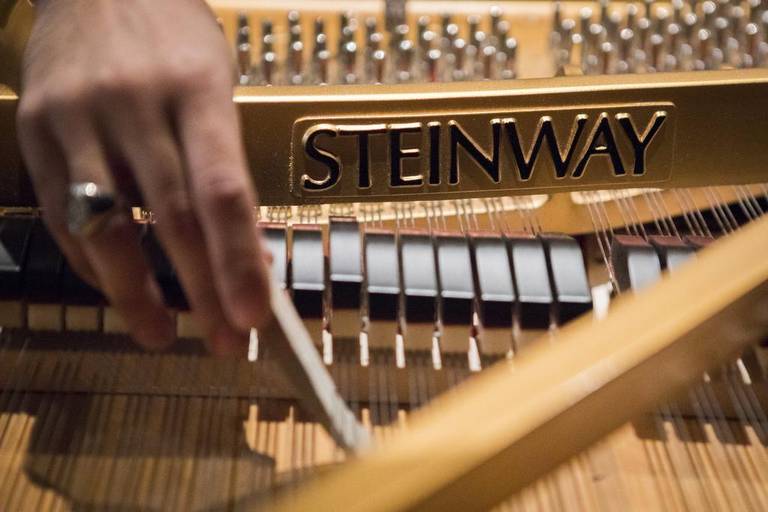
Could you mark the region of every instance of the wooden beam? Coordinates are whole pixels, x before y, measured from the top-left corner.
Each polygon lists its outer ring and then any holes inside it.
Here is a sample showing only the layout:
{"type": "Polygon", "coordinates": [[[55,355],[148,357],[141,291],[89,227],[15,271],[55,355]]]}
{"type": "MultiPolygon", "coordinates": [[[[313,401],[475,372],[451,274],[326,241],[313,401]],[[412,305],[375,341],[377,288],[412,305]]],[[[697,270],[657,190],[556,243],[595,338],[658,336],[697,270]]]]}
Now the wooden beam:
{"type": "Polygon", "coordinates": [[[529,484],[613,430],[699,379],[704,370],[732,359],[741,349],[768,333],[768,217],[747,226],[702,252],[697,260],[649,290],[619,298],[608,317],[598,322],[586,317],[563,329],[554,344],[538,346],[520,357],[497,365],[412,416],[409,429],[364,457],[314,481],[295,494],[283,495],[277,510],[330,510],[361,511],[487,509],[529,484]]]}

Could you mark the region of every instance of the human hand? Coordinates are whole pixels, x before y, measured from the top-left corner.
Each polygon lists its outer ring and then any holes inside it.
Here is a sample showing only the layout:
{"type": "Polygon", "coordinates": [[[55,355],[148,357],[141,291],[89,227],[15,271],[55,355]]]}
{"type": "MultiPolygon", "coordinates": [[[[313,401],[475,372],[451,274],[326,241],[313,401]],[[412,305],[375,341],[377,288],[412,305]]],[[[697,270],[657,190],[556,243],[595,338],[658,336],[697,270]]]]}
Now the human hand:
{"type": "Polygon", "coordinates": [[[248,327],[261,325],[268,314],[268,280],[261,240],[252,210],[257,201],[249,180],[235,106],[232,101],[233,69],[226,41],[203,0],[130,0],[37,0],[37,19],[24,57],[22,91],[17,120],[21,147],[46,223],[74,269],[88,282],[100,288],[122,317],[136,341],[148,348],[163,348],[175,338],[174,326],[150,267],[142,253],[137,232],[128,216],[114,215],[97,233],[76,237],[67,230],[67,192],[71,183],[92,182],[117,195],[139,192],[157,220],[156,231],[179,276],[196,320],[215,354],[244,350],[248,327]]]}

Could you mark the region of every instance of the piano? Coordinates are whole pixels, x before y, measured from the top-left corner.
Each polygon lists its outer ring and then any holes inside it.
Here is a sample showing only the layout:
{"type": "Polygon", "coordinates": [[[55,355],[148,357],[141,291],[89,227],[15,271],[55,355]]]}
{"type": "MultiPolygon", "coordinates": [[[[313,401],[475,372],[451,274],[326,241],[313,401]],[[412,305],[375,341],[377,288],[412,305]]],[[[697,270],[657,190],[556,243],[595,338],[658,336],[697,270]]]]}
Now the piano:
{"type": "Polygon", "coordinates": [[[165,353],[147,353],[136,347],[102,295],[74,274],[42,223],[16,142],[14,119],[18,90],[14,62],[34,13],[24,1],[0,16],[0,178],[0,510],[753,510],[768,510],[768,141],[768,4],[765,0],[613,1],[298,1],[210,0],[238,66],[234,96],[260,205],[255,210],[271,253],[276,302],[291,302],[276,330],[252,331],[247,359],[209,357],[191,319],[183,289],[155,234],[153,214],[136,201],[133,215],[165,299],[176,318],[178,342],[165,353]],[[353,453],[306,399],[306,391],[286,370],[286,355],[298,347],[331,376],[333,392],[371,436],[371,445],[353,453]]]}

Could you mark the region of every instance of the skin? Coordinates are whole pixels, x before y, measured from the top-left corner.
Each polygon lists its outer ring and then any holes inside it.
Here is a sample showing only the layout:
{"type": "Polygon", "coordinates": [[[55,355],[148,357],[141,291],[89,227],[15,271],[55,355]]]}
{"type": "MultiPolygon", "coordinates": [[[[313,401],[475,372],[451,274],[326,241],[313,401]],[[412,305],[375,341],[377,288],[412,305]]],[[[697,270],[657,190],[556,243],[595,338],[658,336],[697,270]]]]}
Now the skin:
{"type": "Polygon", "coordinates": [[[24,57],[22,93],[17,120],[21,146],[45,220],[73,268],[88,282],[100,288],[120,314],[137,342],[150,349],[162,349],[175,340],[174,325],[140,246],[136,228],[126,215],[115,216],[99,233],[86,237],[69,234],[66,224],[66,193],[70,183],[92,181],[110,191],[129,197],[140,194],[155,216],[158,236],[178,273],[198,325],[206,335],[211,350],[216,354],[243,353],[249,327],[262,325],[268,314],[268,280],[265,252],[252,210],[257,200],[248,175],[236,109],[232,101],[233,71],[231,54],[211,12],[202,0],[37,0],[38,17],[24,57]]]}

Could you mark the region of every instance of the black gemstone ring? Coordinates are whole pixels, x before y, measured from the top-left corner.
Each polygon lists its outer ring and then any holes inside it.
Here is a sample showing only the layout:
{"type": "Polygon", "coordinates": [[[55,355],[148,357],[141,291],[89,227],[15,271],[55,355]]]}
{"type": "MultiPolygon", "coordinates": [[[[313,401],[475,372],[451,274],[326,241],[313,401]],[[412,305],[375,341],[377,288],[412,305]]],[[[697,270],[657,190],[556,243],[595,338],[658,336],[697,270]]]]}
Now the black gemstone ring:
{"type": "Polygon", "coordinates": [[[106,222],[118,211],[116,198],[113,194],[104,190],[98,185],[92,182],[73,183],[69,189],[67,220],[68,228],[71,234],[79,236],[92,236],[105,226],[106,222]]]}

